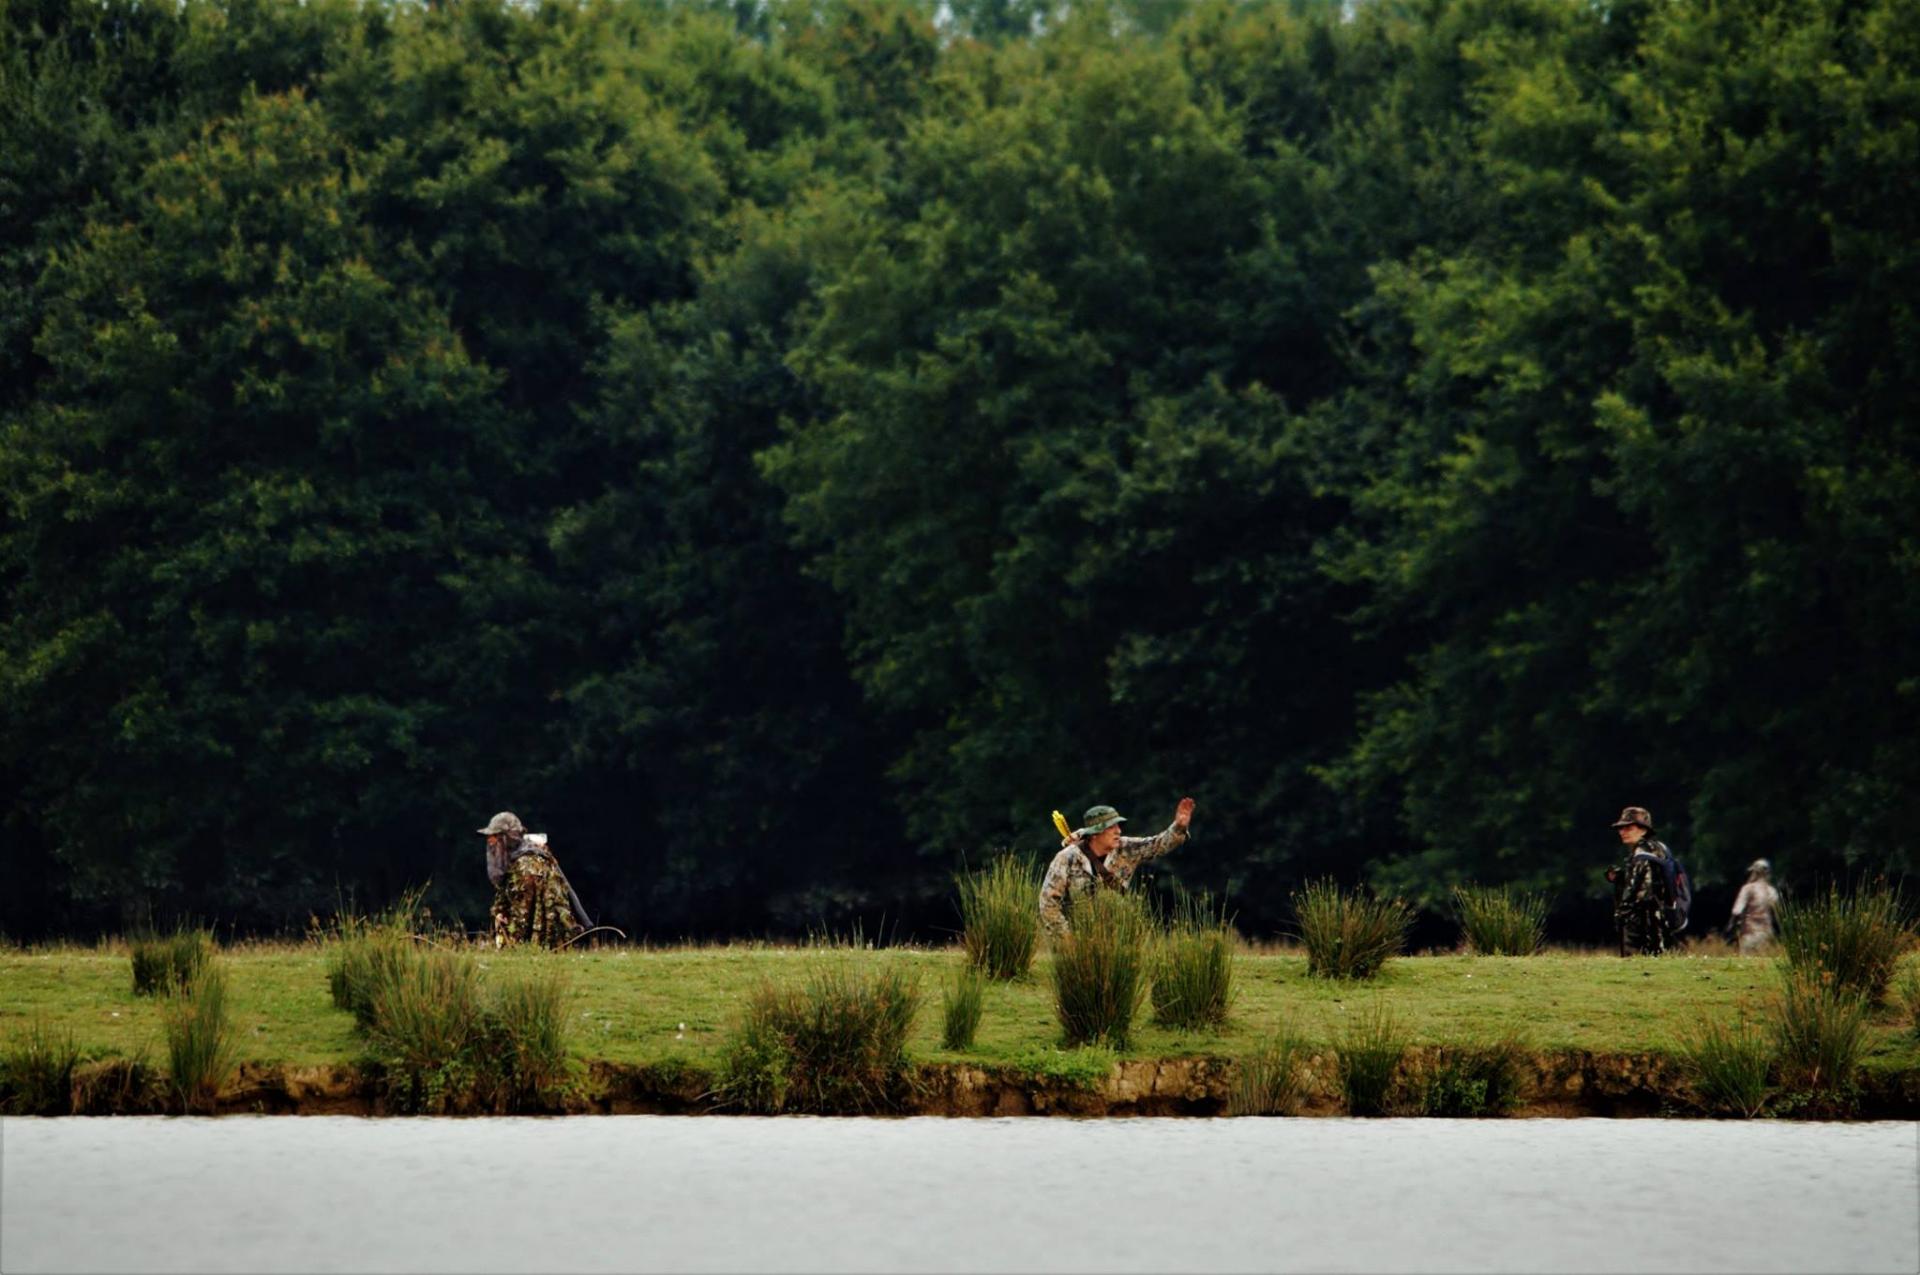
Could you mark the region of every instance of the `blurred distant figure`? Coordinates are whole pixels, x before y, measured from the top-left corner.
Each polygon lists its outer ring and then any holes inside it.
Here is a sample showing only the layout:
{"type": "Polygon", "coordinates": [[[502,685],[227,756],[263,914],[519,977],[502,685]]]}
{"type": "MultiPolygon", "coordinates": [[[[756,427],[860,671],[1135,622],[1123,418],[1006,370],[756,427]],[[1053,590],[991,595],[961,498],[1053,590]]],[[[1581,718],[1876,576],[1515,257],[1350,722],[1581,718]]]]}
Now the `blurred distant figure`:
{"type": "Polygon", "coordinates": [[[591,923],[547,842],[545,834],[528,834],[519,818],[511,812],[500,812],[478,831],[487,838],[487,871],[496,891],[491,911],[495,947],[526,945],[560,947],[591,927],[591,923]]]}
{"type": "Polygon", "coordinates": [[[1770,862],[1763,858],[1754,860],[1747,870],[1747,879],[1736,897],[1729,922],[1730,937],[1736,937],[1740,955],[1753,955],[1762,953],[1770,947],[1774,938],[1774,913],[1779,901],[1779,892],[1770,881],[1770,862]]]}

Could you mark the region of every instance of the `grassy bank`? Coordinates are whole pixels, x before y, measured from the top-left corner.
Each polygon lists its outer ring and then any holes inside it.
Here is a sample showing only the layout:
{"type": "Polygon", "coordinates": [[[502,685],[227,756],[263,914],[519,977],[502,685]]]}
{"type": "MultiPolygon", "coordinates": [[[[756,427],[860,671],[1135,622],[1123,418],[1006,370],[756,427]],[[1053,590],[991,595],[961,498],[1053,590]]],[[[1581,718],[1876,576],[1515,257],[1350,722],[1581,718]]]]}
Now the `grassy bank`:
{"type": "MultiPolygon", "coordinates": [[[[1415,1044],[1458,1044],[1521,1034],[1535,1049],[1662,1053],[1702,1018],[1761,1002],[1778,985],[1772,960],[1723,955],[1624,960],[1606,956],[1551,953],[1530,957],[1425,956],[1397,960],[1373,983],[1355,985],[1308,977],[1303,955],[1240,955],[1231,1016],[1219,1030],[1183,1031],[1142,1019],[1123,1057],[1242,1056],[1282,1025],[1313,1040],[1332,1040],[1350,1016],[1378,999],[1390,1007],[1415,1044]]],[[[568,972],[578,1055],[614,1064],[712,1066],[725,1033],[763,979],[796,980],[817,961],[866,969],[895,960],[917,975],[934,1008],[920,1013],[908,1045],[915,1056],[930,1062],[1010,1063],[1052,1049],[1059,1041],[1045,953],[1024,979],[990,986],[972,1049],[943,1049],[938,994],[965,960],[959,949],[871,951],[743,946],[674,949],[606,949],[575,954],[481,954],[487,967],[556,962],[568,972]]],[[[34,1022],[68,1033],[87,1056],[131,1055],[161,1039],[161,1006],[134,994],[127,948],[111,945],[0,951],[0,1040],[12,1039],[34,1022]]],[[[329,994],[323,949],[313,944],[239,946],[222,952],[230,970],[229,994],[243,1062],[298,1065],[350,1062],[366,1052],[349,1014],[335,1008],[329,994]]],[[[1868,1065],[1920,1069],[1920,1053],[1904,1007],[1876,1011],[1870,1029],[1868,1065]]]]}

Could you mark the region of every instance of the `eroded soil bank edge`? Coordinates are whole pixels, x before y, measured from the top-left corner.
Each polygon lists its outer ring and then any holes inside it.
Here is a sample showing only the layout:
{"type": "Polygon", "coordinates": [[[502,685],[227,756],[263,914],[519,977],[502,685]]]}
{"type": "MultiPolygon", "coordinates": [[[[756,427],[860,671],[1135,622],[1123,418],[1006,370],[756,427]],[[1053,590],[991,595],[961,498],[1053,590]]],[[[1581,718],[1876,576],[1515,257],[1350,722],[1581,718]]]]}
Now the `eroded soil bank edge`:
{"type": "MultiPolygon", "coordinates": [[[[1013,1066],[936,1063],[922,1066],[918,1095],[897,1114],[957,1117],[1047,1116],[1100,1117],[1225,1115],[1236,1072],[1232,1059],[1214,1056],[1122,1060],[1096,1084],[1039,1075],[1013,1066]]],[[[1693,1091],[1675,1059],[1657,1052],[1619,1053],[1569,1050],[1530,1054],[1513,1117],[1631,1117],[1700,1115],[1693,1091]]],[[[386,1116],[393,1114],[377,1071],[352,1064],[301,1066],[248,1062],[219,1097],[217,1114],[386,1116]]],[[[712,1077],[702,1069],[589,1061],[578,1086],[546,1114],[730,1114],[710,1097],[712,1077]]],[[[1920,1119],[1920,1071],[1868,1070],[1863,1071],[1855,1119],[1920,1119]]],[[[80,1115],[165,1114],[171,1109],[160,1094],[131,1094],[102,1082],[101,1064],[87,1064],[75,1074],[73,1112],[80,1115]]],[[[1330,1054],[1310,1059],[1311,1095],[1299,1115],[1343,1116],[1330,1054]]],[[[1415,1047],[1403,1065],[1403,1076],[1414,1083],[1442,1052],[1438,1047],[1415,1047]]]]}

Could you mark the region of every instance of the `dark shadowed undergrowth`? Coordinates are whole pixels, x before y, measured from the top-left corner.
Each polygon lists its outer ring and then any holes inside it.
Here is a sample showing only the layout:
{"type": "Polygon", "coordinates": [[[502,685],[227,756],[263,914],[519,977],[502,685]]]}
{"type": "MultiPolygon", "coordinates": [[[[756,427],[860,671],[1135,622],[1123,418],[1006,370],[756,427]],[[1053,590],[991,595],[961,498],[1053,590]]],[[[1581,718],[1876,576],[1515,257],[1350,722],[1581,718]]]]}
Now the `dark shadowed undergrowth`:
{"type": "Polygon", "coordinates": [[[1040,941],[1037,906],[1038,880],[1032,864],[1009,853],[993,859],[985,869],[960,874],[956,879],[963,924],[962,944],[970,963],[994,979],[1005,980],[1024,976],[1030,969],[1040,941]]]}
{"type": "Polygon", "coordinates": [[[132,1056],[116,1056],[82,1064],[74,1073],[72,1086],[73,1108],[76,1114],[105,1115],[148,1114],[160,1108],[169,1089],[167,1080],[151,1063],[145,1046],[132,1056]]]}
{"type": "Polygon", "coordinates": [[[1402,952],[1413,920],[1411,910],[1400,900],[1381,899],[1363,888],[1347,893],[1329,878],[1310,882],[1293,896],[1298,934],[1308,956],[1308,974],[1331,978],[1366,979],[1375,976],[1390,958],[1402,952]]]}
{"type": "Polygon", "coordinates": [[[1148,991],[1153,924],[1140,901],[1116,891],[1100,889],[1075,902],[1070,917],[1072,933],[1054,940],[1050,967],[1056,1015],[1067,1047],[1099,1043],[1125,1050],[1148,991]]]}
{"type": "Polygon", "coordinates": [[[1453,897],[1465,944],[1478,955],[1532,956],[1543,947],[1549,900],[1543,895],[1525,892],[1510,884],[1497,887],[1463,886],[1454,888],[1453,897]]]}
{"type": "Polygon", "coordinates": [[[1226,1022],[1233,997],[1233,966],[1238,937],[1223,910],[1215,910],[1207,897],[1181,893],[1165,922],[1153,963],[1151,998],[1155,1023],[1187,1030],[1218,1028],[1226,1022]]]}
{"type": "Polygon", "coordinates": [[[760,1113],[868,1114],[898,1110],[914,1095],[915,1076],[906,1046],[921,999],[916,979],[892,963],[866,974],[839,964],[819,964],[798,985],[763,982],[751,995],[746,1011],[727,1037],[718,1060],[713,1097],[722,1105],[760,1113]]]}
{"type": "Polygon", "coordinates": [[[1422,1114],[1439,1117],[1482,1117],[1503,1115],[1519,1106],[1528,1047],[1523,1037],[1516,1034],[1492,1041],[1442,1047],[1423,1078],[1420,1103],[1422,1114]]]}

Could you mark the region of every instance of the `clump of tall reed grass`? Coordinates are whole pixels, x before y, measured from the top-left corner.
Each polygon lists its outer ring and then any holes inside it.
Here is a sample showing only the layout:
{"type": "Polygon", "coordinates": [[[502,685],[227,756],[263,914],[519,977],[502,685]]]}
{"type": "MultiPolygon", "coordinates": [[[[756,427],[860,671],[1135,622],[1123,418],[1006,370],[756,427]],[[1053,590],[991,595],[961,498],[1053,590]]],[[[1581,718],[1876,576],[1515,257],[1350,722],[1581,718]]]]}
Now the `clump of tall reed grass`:
{"type": "Polygon", "coordinates": [[[511,1111],[541,1109],[562,1092],[570,1082],[571,988],[564,969],[550,968],[504,972],[493,985],[482,1006],[488,1064],[482,1071],[492,1076],[497,1105],[511,1111]]]}
{"type": "Polygon", "coordinates": [[[81,1052],[70,1030],[57,1031],[43,1019],[36,1018],[8,1042],[0,1057],[0,1110],[19,1115],[67,1115],[72,1109],[72,1083],[81,1052]]]}
{"type": "Polygon", "coordinates": [[[1900,982],[1901,997],[1909,1019],[1910,1030],[1916,1036],[1920,1036],[1920,971],[1909,963],[1900,982]]]}
{"type": "Polygon", "coordinates": [[[751,994],[745,1013],[722,1046],[713,1095],[721,1104],[762,1113],[868,1114],[900,1109],[912,1095],[916,1080],[906,1044],[921,1001],[917,980],[894,965],[864,975],[837,963],[822,963],[798,986],[765,982],[751,994]]]}
{"type": "Polygon", "coordinates": [[[967,1050],[972,1047],[983,1014],[985,993],[988,977],[980,967],[969,964],[962,967],[953,982],[943,993],[943,1048],[953,1051],[967,1050]]]}
{"type": "Polygon", "coordinates": [[[1772,1096],[1773,1042],[1765,1029],[1742,1012],[1729,1022],[1716,1018],[1706,1018],[1679,1039],[1677,1052],[1705,1110],[1751,1119],[1761,1113],[1772,1096]]]}
{"type": "Polygon", "coordinates": [[[1421,1093],[1421,1109],[1425,1115],[1441,1117],[1479,1117],[1504,1115],[1520,1102],[1527,1045],[1517,1033],[1493,1041],[1450,1046],[1441,1049],[1424,1078],[1421,1093]]]}
{"type": "Polygon", "coordinates": [[[445,933],[436,942],[420,902],[424,887],[405,893],[395,904],[372,918],[343,910],[320,936],[328,951],[327,972],[332,1003],[353,1015],[379,1071],[384,1097],[394,1111],[406,1113],[546,1111],[564,1100],[572,1084],[570,985],[562,969],[513,967],[512,963],[485,979],[473,952],[445,933]]]}
{"type": "Polygon", "coordinates": [[[1070,915],[1071,933],[1054,941],[1050,970],[1055,1008],[1066,1046],[1105,1044],[1117,1050],[1125,1049],[1148,990],[1153,924],[1140,902],[1115,890],[1097,889],[1075,901],[1070,915]]]}
{"type": "Polygon", "coordinates": [[[1520,890],[1511,884],[1496,887],[1456,886],[1452,892],[1465,943],[1477,954],[1527,956],[1537,953],[1544,943],[1546,918],[1549,902],[1545,896],[1520,890]]]}
{"type": "Polygon", "coordinates": [[[1238,1058],[1227,1108],[1229,1114],[1237,1116],[1290,1116],[1298,1113],[1311,1089],[1305,1066],[1310,1047],[1307,1039],[1282,1026],[1260,1040],[1252,1049],[1238,1058]]]}
{"type": "Polygon", "coordinates": [[[1336,1074],[1350,1113],[1355,1116],[1376,1116],[1388,1114],[1393,1108],[1398,1073],[1411,1039],[1390,1009],[1377,1000],[1349,1017],[1336,1041],[1336,1074]]]}
{"type": "Polygon", "coordinates": [[[367,986],[366,1033],[381,1063],[389,1101],[402,1111],[432,1113],[461,1109],[475,1100],[482,1079],[485,1027],[477,965],[470,953],[430,948],[406,951],[367,986]]]}
{"type": "Polygon", "coordinates": [[[1308,974],[1331,978],[1366,979],[1374,977],[1390,958],[1402,952],[1412,923],[1412,911],[1400,900],[1381,899],[1368,891],[1343,892],[1330,878],[1311,882],[1292,896],[1299,937],[1308,954],[1308,974]]]}
{"type": "Polygon", "coordinates": [[[1825,894],[1803,902],[1783,900],[1778,909],[1779,941],[1789,966],[1829,976],[1832,987],[1860,992],[1873,1004],[1883,1003],[1901,956],[1914,942],[1914,926],[1910,911],[1898,892],[1881,881],[1844,894],[1831,885],[1825,894]]]}
{"type": "Polygon", "coordinates": [[[213,1112],[220,1091],[235,1070],[238,1054],[238,1042],[228,998],[226,971],[216,962],[203,965],[188,984],[169,995],[162,1006],[162,1021],[168,1059],[168,1075],[173,1095],[181,1110],[213,1112]]]}
{"type": "Polygon", "coordinates": [[[212,933],[204,929],[181,926],[166,936],[149,931],[137,932],[129,941],[133,988],[135,995],[163,995],[185,987],[213,958],[215,947],[212,933]]]}
{"type": "Polygon", "coordinates": [[[963,924],[963,946],[970,963],[994,979],[1008,980],[1024,976],[1030,969],[1039,943],[1038,882],[1031,864],[1010,854],[998,856],[984,869],[962,873],[956,878],[963,924]]]}
{"type": "Polygon", "coordinates": [[[373,989],[392,978],[412,960],[420,943],[412,936],[418,919],[421,890],[407,892],[390,909],[371,917],[342,910],[322,937],[328,952],[327,969],[330,994],[336,1007],[352,1013],[358,1026],[365,1032],[373,1025],[373,989]]]}
{"type": "Polygon", "coordinates": [[[1784,1096],[1788,1102],[1820,1114],[1845,1115],[1853,1109],[1857,1096],[1857,1067],[1866,1045],[1866,1029],[1870,1006],[1867,995],[1826,974],[1788,968],[1784,972],[1773,1024],[1774,1055],[1784,1096]]]}
{"type": "Polygon", "coordinates": [[[1206,896],[1195,896],[1182,892],[1166,921],[1153,962],[1151,992],[1154,1022],[1188,1031],[1221,1027],[1228,1017],[1233,993],[1233,967],[1237,936],[1224,911],[1215,912],[1206,896]]]}

